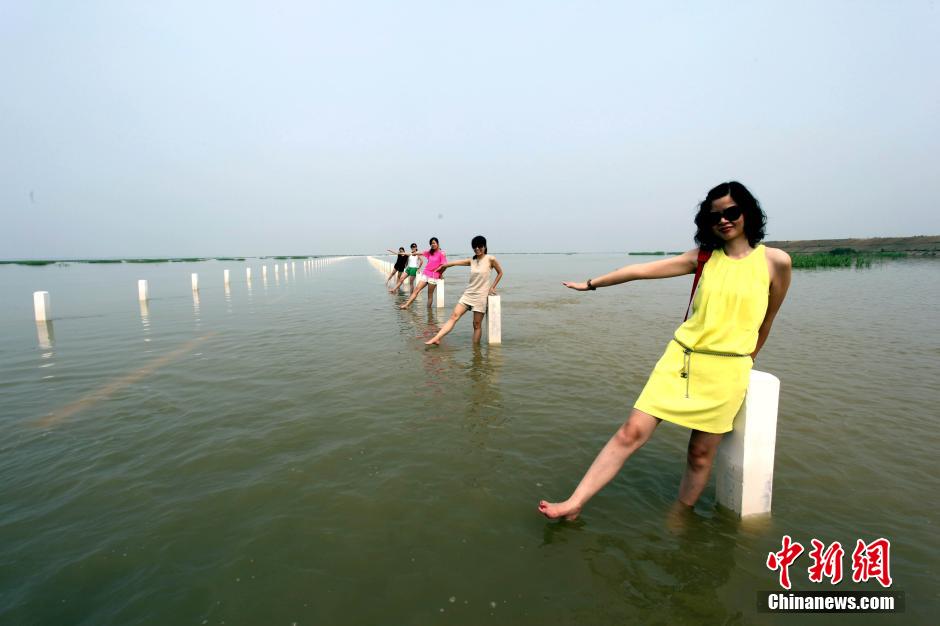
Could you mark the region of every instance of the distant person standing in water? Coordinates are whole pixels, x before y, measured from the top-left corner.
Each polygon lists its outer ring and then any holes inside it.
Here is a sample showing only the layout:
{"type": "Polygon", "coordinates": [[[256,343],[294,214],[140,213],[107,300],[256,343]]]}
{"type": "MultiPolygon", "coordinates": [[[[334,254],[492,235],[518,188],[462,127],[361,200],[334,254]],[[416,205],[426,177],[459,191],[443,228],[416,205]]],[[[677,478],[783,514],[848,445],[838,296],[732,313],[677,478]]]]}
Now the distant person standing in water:
{"type": "MultiPolygon", "coordinates": [[[[399,247],[395,264],[393,268],[385,282],[386,286],[391,280],[393,276],[398,275],[399,281],[403,280],[405,268],[408,262],[409,256],[405,251],[404,247],[399,247]]],[[[386,249],[390,253],[395,254],[395,252],[391,249],[386,249]]]]}
{"type": "Polygon", "coordinates": [[[390,294],[396,292],[402,285],[406,277],[410,282],[410,288],[413,292],[415,285],[415,278],[418,272],[424,263],[424,257],[418,251],[418,247],[416,243],[410,245],[411,251],[408,257],[408,262],[406,270],[406,274],[401,276],[395,286],[389,290],[390,294]]]}
{"type": "Polygon", "coordinates": [[[691,429],[685,473],[679,486],[678,507],[692,509],[707,483],[715,455],[723,434],[732,429],[732,422],[744,399],[754,358],[766,341],[774,319],[787,293],[791,276],[791,260],[785,252],[759,244],[764,237],[766,217],[753,195],[739,182],[727,182],[712,188],[700,205],[694,221],[697,227],[695,241],[701,246],[674,258],[627,266],[583,283],[565,282],[564,286],[581,292],[637,280],[664,278],[702,272],[692,314],[676,331],[635,404],[629,418],[608,441],[569,498],[560,503],[539,502],[538,510],[548,518],[576,519],[586,502],[614,477],[629,457],[646,443],[663,419],[691,429]]]}
{"type": "Polygon", "coordinates": [[[479,234],[472,239],[471,244],[474,254],[472,258],[446,263],[438,268],[441,277],[448,267],[470,266],[469,284],[455,307],[451,317],[434,337],[424,343],[431,345],[439,344],[441,339],[451,331],[459,319],[469,310],[473,312],[473,343],[480,343],[482,331],[482,321],[487,309],[488,296],[496,294],[496,287],[503,275],[502,268],[496,259],[488,254],[486,239],[479,234]],[[490,285],[490,275],[494,269],[497,273],[495,280],[490,285]]]}
{"type": "Polygon", "coordinates": [[[429,241],[430,249],[420,253],[420,254],[427,259],[427,264],[419,275],[417,285],[413,290],[408,300],[398,308],[403,309],[407,309],[426,285],[428,288],[427,300],[429,308],[431,306],[434,292],[440,278],[438,268],[447,262],[446,255],[441,249],[437,237],[431,237],[429,241]]]}

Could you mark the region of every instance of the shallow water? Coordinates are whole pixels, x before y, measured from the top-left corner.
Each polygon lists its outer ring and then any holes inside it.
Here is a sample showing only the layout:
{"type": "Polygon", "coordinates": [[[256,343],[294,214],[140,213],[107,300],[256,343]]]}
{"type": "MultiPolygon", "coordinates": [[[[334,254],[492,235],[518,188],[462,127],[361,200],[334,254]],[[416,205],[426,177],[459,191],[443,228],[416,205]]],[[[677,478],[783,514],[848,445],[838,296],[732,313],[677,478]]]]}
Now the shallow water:
{"type": "MultiPolygon", "coordinates": [[[[0,420],[4,435],[0,441],[0,623],[21,624],[654,624],[829,622],[826,616],[778,617],[756,613],[756,591],[777,589],[776,576],[763,563],[787,533],[808,546],[810,538],[842,542],[849,554],[857,539],[890,538],[894,588],[906,592],[906,614],[869,616],[867,622],[927,623],[938,608],[936,422],[940,385],[940,266],[932,261],[894,261],[866,270],[799,271],[757,367],[782,379],[772,518],[744,525],[715,506],[713,483],[691,516],[678,524],[665,523],[683,468],[688,431],[666,423],[574,524],[547,523],[534,509],[539,498],[565,498],[631,406],[685,310],[690,279],[637,283],[591,293],[572,293],[559,285],[646,258],[610,255],[504,255],[503,345],[473,349],[468,318],[437,349],[426,349],[420,340],[434,333],[451,308],[399,312],[374,268],[358,257],[262,282],[259,261],[0,268],[0,420]],[[50,290],[55,319],[48,328],[32,322],[32,291],[50,290]],[[151,302],[144,311],[136,300],[136,279],[150,279],[151,302]],[[189,272],[199,272],[202,290],[194,303],[189,272]],[[224,267],[232,269],[231,290],[221,287],[224,267]],[[246,264],[256,269],[250,290],[243,279],[246,264]]],[[[467,275],[458,267],[448,276],[447,302],[454,304],[467,275]]],[[[808,589],[806,555],[791,568],[795,589],[808,589]]],[[[878,587],[845,583],[822,590],[878,587]]]]}

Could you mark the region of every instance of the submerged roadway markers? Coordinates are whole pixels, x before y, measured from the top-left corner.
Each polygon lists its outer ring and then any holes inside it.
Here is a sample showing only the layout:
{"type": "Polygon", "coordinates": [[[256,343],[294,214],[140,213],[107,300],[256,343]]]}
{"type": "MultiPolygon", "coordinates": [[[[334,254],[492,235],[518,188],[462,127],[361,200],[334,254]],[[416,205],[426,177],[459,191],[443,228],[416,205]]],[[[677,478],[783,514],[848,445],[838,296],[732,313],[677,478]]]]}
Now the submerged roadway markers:
{"type": "Polygon", "coordinates": [[[99,388],[86,394],[74,401],[50,413],[38,421],[38,425],[43,428],[52,427],[75,414],[91,407],[109,398],[117,392],[149,376],[162,367],[180,358],[190,352],[201,343],[218,333],[210,332],[187,342],[175,349],[151,361],[139,369],[118,377],[99,388]]]}
{"type": "Polygon", "coordinates": [[[717,453],[716,495],[719,504],[734,511],[742,518],[750,516],[770,513],[771,509],[777,416],[780,382],[778,378],[766,372],[752,370],[746,397],[733,423],[733,430],[725,435],[717,453]]]}
{"type": "Polygon", "coordinates": [[[489,295],[487,306],[488,330],[487,339],[489,344],[501,344],[501,303],[500,296],[496,295],[489,295]]]}

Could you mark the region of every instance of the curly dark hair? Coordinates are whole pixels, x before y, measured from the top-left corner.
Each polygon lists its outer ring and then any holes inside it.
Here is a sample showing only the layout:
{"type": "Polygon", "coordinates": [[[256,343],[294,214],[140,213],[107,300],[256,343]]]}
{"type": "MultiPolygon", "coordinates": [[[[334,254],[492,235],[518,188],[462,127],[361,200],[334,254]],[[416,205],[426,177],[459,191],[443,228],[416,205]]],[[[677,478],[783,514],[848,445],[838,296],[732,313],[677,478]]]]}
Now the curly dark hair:
{"type": "Polygon", "coordinates": [[[700,205],[694,220],[697,228],[694,238],[695,242],[703,249],[710,250],[721,248],[724,243],[714,232],[708,216],[712,209],[712,202],[729,194],[736,205],[742,208],[744,217],[744,231],[749,243],[753,248],[765,237],[766,216],[757,200],[744,185],[736,181],[732,181],[719,184],[710,190],[700,205]]]}

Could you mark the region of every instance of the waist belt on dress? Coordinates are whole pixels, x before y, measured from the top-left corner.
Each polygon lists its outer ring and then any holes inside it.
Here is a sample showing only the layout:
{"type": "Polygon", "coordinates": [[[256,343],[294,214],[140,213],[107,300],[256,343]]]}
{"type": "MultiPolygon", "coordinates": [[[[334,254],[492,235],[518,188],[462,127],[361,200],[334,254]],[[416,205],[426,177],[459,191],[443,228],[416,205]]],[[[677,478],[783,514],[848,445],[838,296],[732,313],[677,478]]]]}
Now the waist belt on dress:
{"type": "Polygon", "coordinates": [[[685,397],[689,399],[689,387],[691,375],[691,355],[694,353],[714,356],[731,357],[747,357],[751,354],[742,354],[693,349],[689,347],[674,337],[673,340],[683,348],[683,368],[680,377],[686,379],[686,393],[685,397]]]}

